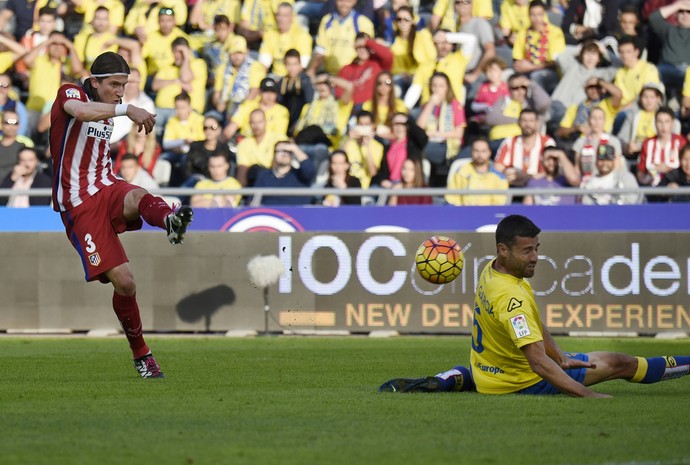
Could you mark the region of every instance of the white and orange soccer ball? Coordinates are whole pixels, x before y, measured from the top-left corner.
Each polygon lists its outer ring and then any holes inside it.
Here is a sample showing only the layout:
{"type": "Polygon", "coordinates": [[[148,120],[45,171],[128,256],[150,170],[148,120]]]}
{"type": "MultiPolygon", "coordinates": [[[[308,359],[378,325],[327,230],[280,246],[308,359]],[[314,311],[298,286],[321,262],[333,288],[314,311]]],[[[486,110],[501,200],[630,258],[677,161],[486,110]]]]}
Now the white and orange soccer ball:
{"type": "Polygon", "coordinates": [[[464,255],[461,248],[453,239],[443,236],[433,236],[422,243],[417,250],[415,259],[417,270],[421,277],[430,283],[439,284],[449,283],[459,276],[462,271],[464,263],[464,255]]]}

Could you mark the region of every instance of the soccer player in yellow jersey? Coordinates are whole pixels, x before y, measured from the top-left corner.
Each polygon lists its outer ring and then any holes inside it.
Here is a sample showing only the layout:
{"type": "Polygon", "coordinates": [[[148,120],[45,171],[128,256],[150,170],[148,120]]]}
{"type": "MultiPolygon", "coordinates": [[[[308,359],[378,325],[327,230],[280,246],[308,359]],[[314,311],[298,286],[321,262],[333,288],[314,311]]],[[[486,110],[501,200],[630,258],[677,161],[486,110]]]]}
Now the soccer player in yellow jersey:
{"type": "MultiPolygon", "coordinates": [[[[563,393],[576,397],[611,397],[592,391],[588,386],[615,379],[624,379],[631,382],[648,384],[688,375],[690,371],[690,356],[669,356],[646,358],[611,352],[565,353],[542,324],[533,290],[526,278],[534,277],[539,255],[539,235],[541,231],[532,221],[522,215],[509,215],[499,222],[496,231],[497,257],[486,266],[480,276],[475,294],[475,307],[470,359],[471,379],[480,393],[493,394],[513,393],[539,395],[549,395],[563,393]]],[[[465,367],[456,367],[447,372],[431,377],[415,379],[393,379],[384,384],[378,389],[391,392],[468,390],[472,387],[465,367]]]]}

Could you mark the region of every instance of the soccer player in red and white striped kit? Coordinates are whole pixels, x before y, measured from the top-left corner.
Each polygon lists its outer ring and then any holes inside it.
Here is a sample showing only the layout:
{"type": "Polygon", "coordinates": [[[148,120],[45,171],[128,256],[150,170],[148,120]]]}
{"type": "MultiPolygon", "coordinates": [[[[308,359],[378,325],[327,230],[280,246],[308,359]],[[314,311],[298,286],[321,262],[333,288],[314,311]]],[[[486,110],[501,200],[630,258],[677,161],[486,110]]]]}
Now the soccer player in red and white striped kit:
{"type": "Polygon", "coordinates": [[[134,105],[121,103],[130,68],[121,56],[112,52],[105,52],[97,57],[90,68],[91,76],[84,81],[83,85],[65,84],[60,87],[51,110],[50,145],[54,170],[53,189],[53,207],[60,212],[69,239],[81,258],[87,281],[110,282],[114,288],[112,303],[132,350],[135,368],[143,378],[160,378],[164,376],[144,339],[140,314],[136,299],[136,285],[126,254],[117,234],[125,231],[141,229],[143,221],[166,230],[168,239],[173,244],[180,244],[194,213],[190,207],[182,206],[175,211],[168,206],[163,199],[149,194],[145,189],[127,183],[113,172],[110,154],[110,142],[114,116],[126,116],[136,124],[140,131],[151,132],[155,124],[155,115],[134,105]]]}

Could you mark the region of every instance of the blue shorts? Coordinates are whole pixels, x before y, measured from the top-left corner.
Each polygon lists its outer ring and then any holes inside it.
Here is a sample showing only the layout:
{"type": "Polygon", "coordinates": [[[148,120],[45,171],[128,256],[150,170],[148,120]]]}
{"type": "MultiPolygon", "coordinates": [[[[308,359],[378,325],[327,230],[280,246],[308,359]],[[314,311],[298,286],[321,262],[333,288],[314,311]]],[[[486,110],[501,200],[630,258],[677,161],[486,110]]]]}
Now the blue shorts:
{"type": "MultiPolygon", "coordinates": [[[[532,386],[516,392],[518,394],[541,395],[554,395],[562,393],[558,389],[549,382],[542,379],[541,381],[532,386]]],[[[564,371],[571,378],[577,382],[583,384],[586,372],[586,368],[575,368],[564,371]]],[[[569,358],[588,362],[589,358],[587,354],[579,353],[565,353],[569,358]]]]}

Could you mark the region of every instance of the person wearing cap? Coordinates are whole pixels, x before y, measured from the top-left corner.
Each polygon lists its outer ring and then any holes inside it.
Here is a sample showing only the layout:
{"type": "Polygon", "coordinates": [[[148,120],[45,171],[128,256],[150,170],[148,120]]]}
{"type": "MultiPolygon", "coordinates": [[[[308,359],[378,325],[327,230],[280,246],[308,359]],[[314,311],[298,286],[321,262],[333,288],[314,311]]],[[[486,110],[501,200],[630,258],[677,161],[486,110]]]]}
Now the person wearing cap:
{"type": "Polygon", "coordinates": [[[278,6],[275,16],[277,28],[265,31],[259,52],[259,61],[265,66],[266,70],[277,76],[283,77],[287,75],[287,71],[284,61],[285,53],[292,49],[299,51],[302,67],[306,69],[309,63],[313,48],[313,40],[308,30],[304,29],[295,18],[293,5],[287,2],[282,2],[278,6]]]}
{"type": "Polygon", "coordinates": [[[179,27],[183,27],[187,20],[188,10],[187,5],[185,0],[164,0],[160,2],[153,2],[150,0],[136,0],[134,4],[126,15],[124,25],[124,32],[130,36],[135,36],[142,44],[147,41],[148,35],[156,31],[159,27],[158,17],[162,15],[175,17],[173,23],[179,27]]]}
{"type": "Polygon", "coordinates": [[[568,139],[572,140],[573,136],[581,136],[588,132],[588,122],[591,110],[594,108],[601,108],[605,116],[604,131],[611,133],[615,118],[621,102],[622,94],[621,90],[611,83],[603,79],[596,77],[591,77],[585,83],[585,100],[569,107],[560,122],[559,127],[556,132],[557,136],[563,139],[568,139]]]}
{"type": "Polygon", "coordinates": [[[355,43],[356,35],[360,32],[365,32],[371,37],[375,36],[374,26],[371,20],[354,9],[356,0],[336,0],[336,11],[323,17],[320,23],[312,56],[307,72],[311,76],[315,76],[317,71],[322,68],[331,75],[336,75],[342,67],[352,62],[356,58],[355,43]]]}
{"type": "Polygon", "coordinates": [[[255,99],[258,95],[261,81],[266,75],[266,70],[263,65],[249,56],[247,43],[244,37],[236,35],[230,39],[227,49],[227,58],[220,66],[216,67],[214,75],[214,90],[212,101],[215,110],[229,117],[233,116],[242,102],[255,99]]]}
{"type": "MultiPolygon", "coordinates": [[[[623,152],[628,160],[632,161],[636,161],[642,147],[642,143],[645,139],[653,137],[657,135],[655,123],[656,112],[663,106],[665,99],[664,87],[662,83],[652,82],[643,84],[637,104],[630,111],[625,113],[625,119],[617,135],[622,141],[623,152]]],[[[673,132],[679,134],[681,129],[680,122],[674,118],[673,128],[673,132]]]]}
{"type": "Polygon", "coordinates": [[[278,103],[278,94],[279,90],[276,81],[268,77],[261,80],[259,98],[252,100],[248,100],[242,103],[224,130],[224,135],[228,141],[239,132],[244,136],[248,136],[252,134],[249,122],[249,115],[256,109],[260,109],[264,112],[266,119],[266,130],[273,133],[287,135],[290,117],[288,109],[278,103]]]}
{"type": "Polygon", "coordinates": [[[679,167],[680,154],[687,141],[685,137],[673,133],[673,127],[675,119],[675,113],[668,107],[662,107],[656,113],[655,118],[656,136],[644,140],[637,165],[637,179],[640,185],[647,186],[658,186],[668,172],[679,167]]]}
{"type": "Polygon", "coordinates": [[[616,73],[614,80],[614,85],[621,89],[623,95],[621,105],[624,110],[631,108],[640,94],[643,84],[653,82],[660,83],[659,73],[655,65],[644,60],[640,59],[640,47],[637,37],[625,36],[619,40],[618,44],[619,56],[623,65],[616,73]]]}
{"type": "Polygon", "coordinates": [[[596,107],[590,110],[585,133],[577,139],[573,145],[573,150],[575,154],[574,166],[577,174],[584,180],[588,179],[596,170],[595,157],[599,146],[607,145],[612,147],[616,156],[616,169],[625,169],[625,164],[622,155],[622,149],[620,140],[615,136],[606,131],[606,113],[602,108],[596,107]]]}
{"type": "MultiPolygon", "coordinates": [[[[152,89],[156,94],[156,108],[174,110],[174,98],[183,91],[187,92],[191,98],[192,108],[201,115],[205,110],[206,98],[207,66],[204,59],[195,57],[188,41],[183,37],[178,37],[172,42],[171,47],[174,59],[172,64],[161,68],[154,77],[152,84],[152,89]]],[[[160,112],[157,117],[161,118],[160,112]]]]}
{"type": "MultiPolygon", "coordinates": [[[[596,191],[606,189],[631,188],[635,188],[639,187],[635,177],[626,169],[616,169],[616,155],[612,146],[606,145],[602,145],[597,149],[596,160],[596,170],[593,176],[584,181],[580,188],[592,191],[596,191]]],[[[605,193],[593,193],[582,195],[582,204],[587,205],[617,205],[638,204],[643,202],[643,196],[638,193],[613,194],[605,193]]]]}
{"type": "Polygon", "coordinates": [[[141,34],[137,34],[137,38],[142,45],[142,56],[145,60],[147,64],[147,70],[150,77],[153,77],[158,70],[173,64],[175,61],[172,51],[172,42],[179,37],[183,37],[189,41],[188,35],[176,25],[176,21],[175,12],[170,8],[160,8],[158,16],[158,26],[155,30],[145,33],[145,38],[141,34]]]}

